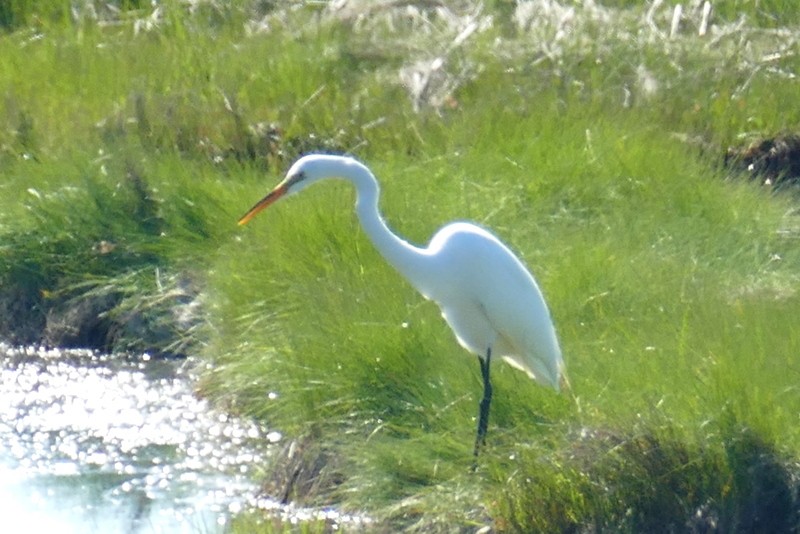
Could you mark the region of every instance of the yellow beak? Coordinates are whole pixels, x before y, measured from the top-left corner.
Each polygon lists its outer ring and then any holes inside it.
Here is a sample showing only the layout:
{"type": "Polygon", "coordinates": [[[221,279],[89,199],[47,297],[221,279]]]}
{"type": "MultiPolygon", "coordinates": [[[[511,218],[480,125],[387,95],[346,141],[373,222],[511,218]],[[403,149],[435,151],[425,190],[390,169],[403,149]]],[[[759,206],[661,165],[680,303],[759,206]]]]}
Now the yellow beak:
{"type": "Polygon", "coordinates": [[[289,187],[285,184],[281,183],[274,189],[258,202],[243,216],[238,220],[238,225],[243,225],[247,223],[261,211],[287,193],[289,187]]]}

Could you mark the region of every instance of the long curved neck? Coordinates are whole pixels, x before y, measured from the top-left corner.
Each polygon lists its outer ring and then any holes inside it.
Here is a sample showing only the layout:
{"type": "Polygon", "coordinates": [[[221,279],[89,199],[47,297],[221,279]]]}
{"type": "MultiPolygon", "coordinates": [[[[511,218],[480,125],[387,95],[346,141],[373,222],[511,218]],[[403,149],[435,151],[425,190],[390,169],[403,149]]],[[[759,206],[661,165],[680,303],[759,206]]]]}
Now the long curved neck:
{"type": "Polygon", "coordinates": [[[425,283],[428,264],[427,259],[428,255],[425,249],[414,246],[396,235],[390,230],[381,216],[378,207],[380,192],[378,182],[372,173],[362,165],[356,163],[347,177],[354,185],[357,191],[356,212],[364,230],[374,245],[385,259],[398,271],[404,276],[422,293],[427,296],[428,292],[425,283]]]}

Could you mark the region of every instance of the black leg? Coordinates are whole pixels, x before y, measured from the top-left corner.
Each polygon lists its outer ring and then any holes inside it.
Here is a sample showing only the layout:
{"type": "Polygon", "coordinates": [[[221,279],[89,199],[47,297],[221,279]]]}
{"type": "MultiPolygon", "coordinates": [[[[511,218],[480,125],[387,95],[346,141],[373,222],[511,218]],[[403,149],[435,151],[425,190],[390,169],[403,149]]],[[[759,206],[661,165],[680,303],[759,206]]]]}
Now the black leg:
{"type": "Polygon", "coordinates": [[[485,359],[479,357],[479,360],[483,382],[484,390],[483,397],[480,403],[480,407],[476,438],[474,450],[474,457],[478,456],[480,448],[485,445],[485,437],[487,429],[490,406],[492,395],[492,388],[490,380],[491,347],[487,351],[485,359]]]}

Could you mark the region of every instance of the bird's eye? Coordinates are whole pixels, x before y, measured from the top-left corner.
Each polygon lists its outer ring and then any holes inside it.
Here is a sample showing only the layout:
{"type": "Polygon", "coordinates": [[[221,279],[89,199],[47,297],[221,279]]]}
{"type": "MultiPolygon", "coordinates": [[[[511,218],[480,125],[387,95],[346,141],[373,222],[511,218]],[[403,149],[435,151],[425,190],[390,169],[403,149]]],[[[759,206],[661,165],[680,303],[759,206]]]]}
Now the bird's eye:
{"type": "Polygon", "coordinates": [[[301,171],[301,172],[291,175],[287,180],[287,186],[291,186],[305,179],[305,173],[301,171]]]}

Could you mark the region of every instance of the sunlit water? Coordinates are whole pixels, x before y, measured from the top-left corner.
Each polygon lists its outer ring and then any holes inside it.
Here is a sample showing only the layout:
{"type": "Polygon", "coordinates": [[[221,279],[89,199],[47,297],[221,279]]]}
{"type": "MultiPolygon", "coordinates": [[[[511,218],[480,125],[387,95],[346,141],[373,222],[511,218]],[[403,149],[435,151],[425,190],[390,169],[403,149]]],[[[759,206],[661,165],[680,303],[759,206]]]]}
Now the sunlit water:
{"type": "Polygon", "coordinates": [[[252,423],[235,420],[213,410],[193,394],[190,381],[179,363],[104,356],[87,351],[50,351],[28,348],[14,348],[0,344],[0,518],[3,532],[206,533],[222,532],[230,515],[254,497],[256,489],[247,474],[265,451],[266,433],[252,423]]]}

